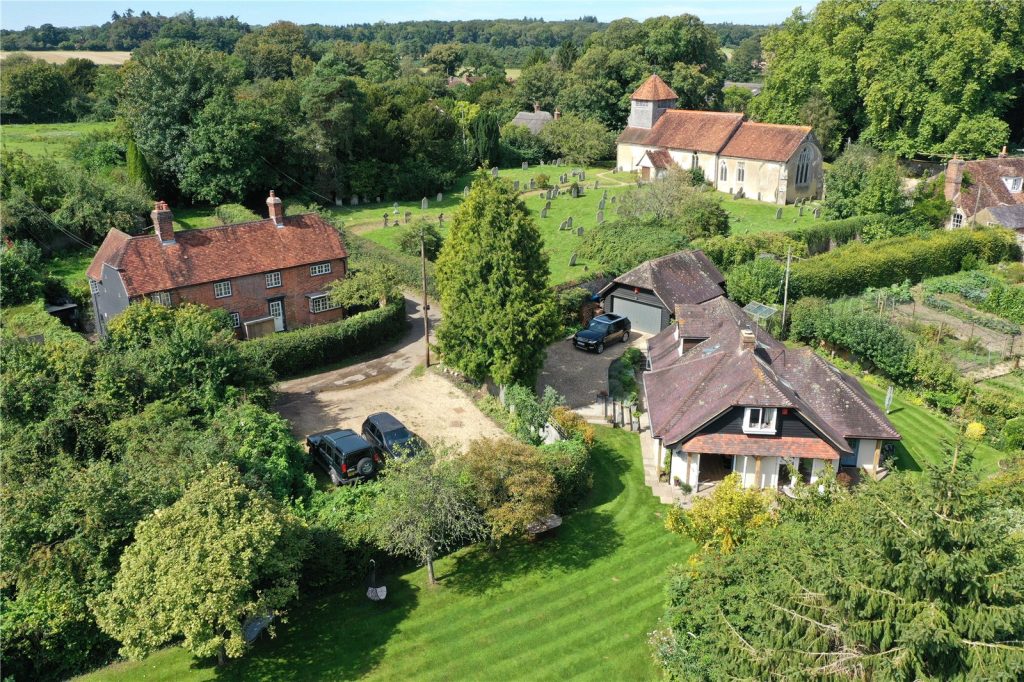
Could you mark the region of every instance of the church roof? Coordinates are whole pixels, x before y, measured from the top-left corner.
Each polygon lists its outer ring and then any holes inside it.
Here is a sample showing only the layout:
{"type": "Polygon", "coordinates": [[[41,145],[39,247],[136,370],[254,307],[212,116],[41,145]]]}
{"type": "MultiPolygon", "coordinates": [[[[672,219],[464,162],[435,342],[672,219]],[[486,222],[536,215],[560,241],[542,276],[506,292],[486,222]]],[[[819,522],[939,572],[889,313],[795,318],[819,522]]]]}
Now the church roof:
{"type": "Polygon", "coordinates": [[[646,100],[657,101],[661,100],[678,99],[677,95],[672,89],[661,77],[656,74],[652,74],[630,97],[634,100],[646,100]]]}
{"type": "Polygon", "coordinates": [[[759,123],[744,121],[722,150],[720,155],[741,158],[785,162],[791,158],[812,130],[810,126],[805,126],[759,123]]]}
{"type": "Polygon", "coordinates": [[[626,128],[618,138],[619,143],[639,144],[670,149],[688,150],[709,153],[718,153],[725,146],[736,130],[742,123],[743,115],[739,113],[716,112],[672,109],[664,112],[651,129],[633,128],[626,128]]]}

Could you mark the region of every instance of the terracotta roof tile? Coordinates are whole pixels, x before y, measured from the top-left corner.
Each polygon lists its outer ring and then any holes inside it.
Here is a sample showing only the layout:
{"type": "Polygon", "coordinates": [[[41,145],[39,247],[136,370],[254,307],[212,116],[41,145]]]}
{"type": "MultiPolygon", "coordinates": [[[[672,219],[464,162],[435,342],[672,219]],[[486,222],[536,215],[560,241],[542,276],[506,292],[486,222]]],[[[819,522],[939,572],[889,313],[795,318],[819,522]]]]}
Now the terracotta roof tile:
{"type": "Polygon", "coordinates": [[[678,96],[672,89],[658,74],[653,74],[631,95],[631,99],[653,101],[678,99],[678,96]]]}
{"type": "Polygon", "coordinates": [[[271,219],[190,231],[176,231],[174,243],[162,244],[154,234],[131,237],[117,230],[110,231],[86,272],[91,279],[100,280],[104,262],[120,271],[129,296],[139,296],[156,292],[347,257],[347,253],[339,232],[315,213],[285,217],[284,227],[278,228],[271,219]]]}
{"type": "Polygon", "coordinates": [[[744,121],[721,151],[722,156],[783,162],[790,159],[812,130],[810,126],[801,126],[758,123],[744,121]]]}
{"type": "Polygon", "coordinates": [[[719,153],[742,123],[743,115],[738,113],[680,110],[673,109],[664,112],[650,130],[645,138],[637,143],[655,147],[686,150],[709,153],[719,153]]]}
{"type": "Polygon", "coordinates": [[[653,168],[664,169],[668,169],[676,165],[670,154],[667,150],[648,150],[645,154],[652,164],[653,168]]]}
{"type": "Polygon", "coordinates": [[[749,455],[791,457],[833,460],[839,458],[839,453],[825,442],[816,438],[807,438],[738,434],[714,433],[712,434],[701,434],[681,444],[682,448],[688,452],[729,455],[749,455]]]}
{"type": "Polygon", "coordinates": [[[970,178],[970,183],[962,183],[958,192],[950,199],[969,218],[982,209],[999,206],[1011,206],[1024,205],[1024,191],[1011,193],[1001,178],[1024,176],[1024,157],[1005,157],[967,161],[962,171],[970,178]]]}

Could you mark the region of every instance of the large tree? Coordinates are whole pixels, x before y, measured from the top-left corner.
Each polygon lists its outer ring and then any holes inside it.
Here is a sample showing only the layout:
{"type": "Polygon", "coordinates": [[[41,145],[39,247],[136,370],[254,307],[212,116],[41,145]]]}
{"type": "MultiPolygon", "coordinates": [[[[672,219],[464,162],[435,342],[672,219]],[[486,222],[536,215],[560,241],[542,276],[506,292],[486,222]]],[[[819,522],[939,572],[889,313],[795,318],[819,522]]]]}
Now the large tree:
{"type": "Polygon", "coordinates": [[[1021,679],[1024,670],[1024,544],[1021,539],[1019,486],[981,484],[962,453],[957,467],[954,460],[924,473],[897,472],[881,483],[867,482],[854,492],[807,490],[803,499],[783,504],[781,523],[755,531],[729,554],[711,549],[671,578],[665,630],[653,638],[658,656],[670,678],[692,680],[747,679],[874,679],[897,680],[938,679],[1021,679]]]}
{"type": "Polygon", "coordinates": [[[445,317],[437,333],[438,343],[445,362],[477,380],[491,377],[500,385],[515,383],[531,385],[544,360],[546,348],[557,326],[557,313],[548,285],[549,269],[540,234],[528,210],[509,183],[484,175],[475,180],[468,195],[453,214],[449,232],[437,261],[437,280],[445,317]]]}
{"type": "Polygon", "coordinates": [[[559,119],[550,122],[540,131],[540,138],[549,149],[572,164],[587,166],[599,160],[610,158],[614,153],[614,135],[608,131],[602,123],[593,119],[584,119],[572,114],[566,114],[559,119]]]}
{"type": "Polygon", "coordinates": [[[297,593],[298,568],[306,546],[301,522],[277,502],[246,487],[232,466],[222,463],[192,485],[178,501],[141,522],[136,529],[134,543],[125,551],[112,590],[102,598],[97,617],[102,628],[122,642],[122,653],[138,658],[181,636],[187,650],[198,656],[239,657],[244,651],[243,625],[246,618],[276,615],[297,593]]]}

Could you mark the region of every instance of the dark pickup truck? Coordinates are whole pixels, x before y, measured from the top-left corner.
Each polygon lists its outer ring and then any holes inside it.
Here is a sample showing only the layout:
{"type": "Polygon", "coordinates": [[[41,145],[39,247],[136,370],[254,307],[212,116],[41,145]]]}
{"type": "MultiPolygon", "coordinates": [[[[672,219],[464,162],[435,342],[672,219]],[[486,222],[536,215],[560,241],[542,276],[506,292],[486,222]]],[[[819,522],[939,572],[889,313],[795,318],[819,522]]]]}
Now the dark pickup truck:
{"type": "Polygon", "coordinates": [[[380,466],[380,456],[373,446],[360,436],[350,429],[335,429],[310,435],[307,439],[307,446],[312,457],[328,474],[335,485],[365,480],[375,476],[380,466]]]}
{"type": "Polygon", "coordinates": [[[631,324],[628,318],[614,314],[605,314],[593,318],[587,327],[577,332],[573,338],[573,344],[576,348],[603,353],[606,345],[615,341],[628,342],[631,328],[631,324]]]}

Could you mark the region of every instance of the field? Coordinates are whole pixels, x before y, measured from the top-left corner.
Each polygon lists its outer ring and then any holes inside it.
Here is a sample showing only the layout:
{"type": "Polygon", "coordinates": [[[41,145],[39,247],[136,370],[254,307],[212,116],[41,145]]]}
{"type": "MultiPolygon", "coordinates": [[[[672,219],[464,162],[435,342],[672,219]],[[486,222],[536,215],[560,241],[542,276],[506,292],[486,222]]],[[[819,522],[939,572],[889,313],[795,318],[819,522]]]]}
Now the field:
{"type": "Polygon", "coordinates": [[[35,156],[49,155],[59,158],[67,158],[73,142],[85,134],[93,132],[104,132],[113,130],[114,122],[76,122],[70,123],[36,124],[6,124],[0,127],[0,146],[8,150],[20,150],[35,156]]]}
{"type": "Polygon", "coordinates": [[[667,566],[684,561],[694,546],[662,529],[662,507],[644,485],[638,438],[630,433],[598,426],[595,487],[585,508],[567,517],[557,536],[533,543],[513,542],[492,554],[480,546],[461,550],[437,563],[440,586],[428,587],[424,568],[385,578],[389,599],[384,605],[369,603],[358,586],[339,595],[313,600],[294,607],[275,639],[262,641],[242,660],[218,671],[208,662],[197,662],[181,648],[167,648],[142,661],[116,664],[81,679],[96,681],[144,680],[289,679],[451,680],[560,679],[657,680],[646,635],[657,626],[667,566]]]}
{"type": "MultiPolygon", "coordinates": [[[[61,64],[72,58],[88,59],[99,65],[122,65],[130,58],[131,53],[127,51],[73,51],[53,50],[51,51],[25,51],[21,53],[37,59],[41,59],[49,63],[61,64]]],[[[19,54],[18,52],[0,51],[0,61],[13,54],[19,54]]]]}

